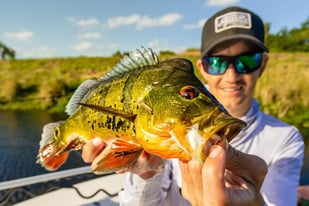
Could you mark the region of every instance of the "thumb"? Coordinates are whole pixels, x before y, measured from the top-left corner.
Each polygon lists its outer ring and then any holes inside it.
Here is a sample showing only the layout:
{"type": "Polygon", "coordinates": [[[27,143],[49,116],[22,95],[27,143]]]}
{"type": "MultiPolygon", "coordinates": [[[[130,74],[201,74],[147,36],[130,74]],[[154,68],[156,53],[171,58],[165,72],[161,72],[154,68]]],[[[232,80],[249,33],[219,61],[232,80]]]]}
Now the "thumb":
{"type": "Polygon", "coordinates": [[[204,201],[208,202],[210,206],[212,203],[216,203],[216,200],[224,199],[225,195],[225,175],[226,153],[224,149],[220,146],[218,145],[213,145],[210,150],[209,156],[208,156],[203,165],[202,173],[203,175],[204,201]]]}

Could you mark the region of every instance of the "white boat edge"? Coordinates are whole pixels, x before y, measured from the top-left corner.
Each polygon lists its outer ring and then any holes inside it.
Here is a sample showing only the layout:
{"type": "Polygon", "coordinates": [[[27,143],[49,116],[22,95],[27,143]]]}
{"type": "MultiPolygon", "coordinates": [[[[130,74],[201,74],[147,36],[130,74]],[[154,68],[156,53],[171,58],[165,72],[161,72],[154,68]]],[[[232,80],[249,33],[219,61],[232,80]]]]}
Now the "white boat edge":
{"type": "MultiPolygon", "coordinates": [[[[53,206],[57,205],[76,206],[118,206],[119,204],[118,196],[111,197],[101,191],[93,197],[88,199],[83,198],[77,193],[75,189],[71,188],[60,188],[60,189],[40,195],[24,201],[18,203],[13,205],[20,206],[53,206]]],[[[119,193],[123,186],[125,179],[126,174],[113,174],[100,177],[96,178],[79,183],[74,185],[74,186],[78,188],[81,193],[85,196],[90,196],[99,190],[103,189],[112,194],[119,193]]]]}

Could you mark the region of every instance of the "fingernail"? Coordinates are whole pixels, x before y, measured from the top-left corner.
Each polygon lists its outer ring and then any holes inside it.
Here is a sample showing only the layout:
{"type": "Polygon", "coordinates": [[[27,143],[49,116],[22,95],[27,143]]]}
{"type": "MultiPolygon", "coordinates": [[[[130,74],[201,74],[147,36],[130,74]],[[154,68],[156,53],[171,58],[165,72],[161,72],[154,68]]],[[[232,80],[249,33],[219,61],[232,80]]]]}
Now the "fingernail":
{"type": "Polygon", "coordinates": [[[92,143],[94,146],[98,146],[102,144],[102,139],[98,137],[97,137],[93,139],[92,143]]]}
{"type": "Polygon", "coordinates": [[[220,146],[216,145],[212,146],[212,147],[210,151],[209,157],[214,158],[216,158],[218,156],[222,149],[220,146]]]}

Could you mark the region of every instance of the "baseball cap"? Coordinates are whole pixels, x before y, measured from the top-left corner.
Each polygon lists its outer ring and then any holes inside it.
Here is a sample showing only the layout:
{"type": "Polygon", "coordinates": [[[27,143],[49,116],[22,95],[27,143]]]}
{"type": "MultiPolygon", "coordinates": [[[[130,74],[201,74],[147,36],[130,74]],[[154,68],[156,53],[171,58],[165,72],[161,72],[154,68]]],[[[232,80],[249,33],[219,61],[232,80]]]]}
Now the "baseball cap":
{"type": "Polygon", "coordinates": [[[267,47],[264,44],[264,24],[260,17],[251,11],[243,8],[233,6],[235,7],[229,7],[218,12],[208,19],[205,23],[203,28],[201,46],[201,53],[202,57],[206,56],[216,45],[225,41],[235,39],[244,39],[252,42],[262,49],[264,51],[268,51],[267,47]]]}

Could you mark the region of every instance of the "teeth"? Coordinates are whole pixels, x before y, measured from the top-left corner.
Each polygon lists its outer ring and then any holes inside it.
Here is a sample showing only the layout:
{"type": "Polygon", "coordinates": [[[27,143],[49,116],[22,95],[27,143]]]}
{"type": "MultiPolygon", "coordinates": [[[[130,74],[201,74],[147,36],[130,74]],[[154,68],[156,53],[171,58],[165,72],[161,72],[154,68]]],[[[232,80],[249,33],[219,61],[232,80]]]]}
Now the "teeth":
{"type": "Polygon", "coordinates": [[[242,88],[240,87],[234,87],[232,88],[223,88],[223,90],[228,92],[240,90],[242,88]]]}

